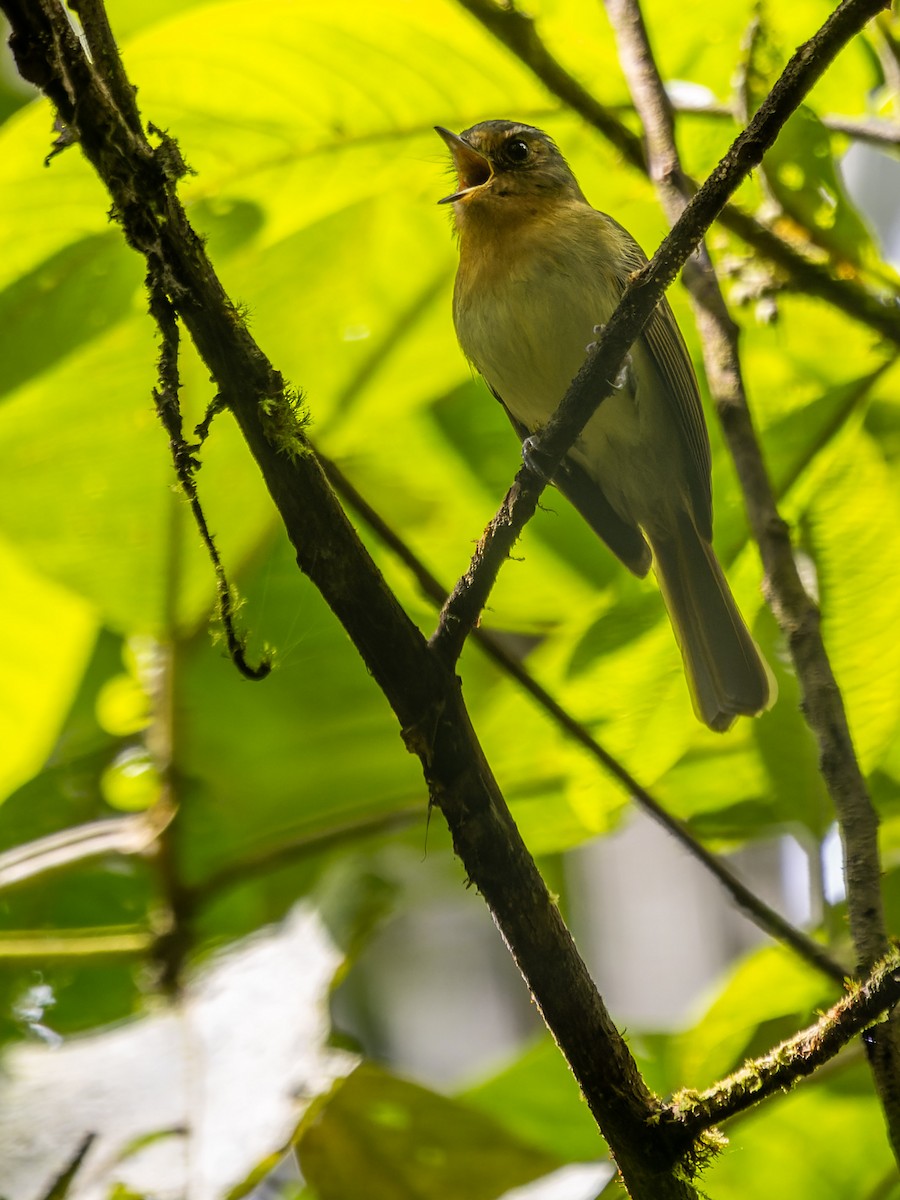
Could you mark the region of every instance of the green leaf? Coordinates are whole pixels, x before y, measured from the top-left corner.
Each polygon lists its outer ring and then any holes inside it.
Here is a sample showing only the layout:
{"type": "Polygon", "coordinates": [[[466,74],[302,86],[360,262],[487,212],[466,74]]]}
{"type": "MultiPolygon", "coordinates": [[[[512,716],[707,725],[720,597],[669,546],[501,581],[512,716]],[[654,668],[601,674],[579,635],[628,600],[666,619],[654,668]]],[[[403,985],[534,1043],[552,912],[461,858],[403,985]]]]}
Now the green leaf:
{"type": "Polygon", "coordinates": [[[708,1087],[740,1065],[744,1058],[768,1048],[792,1032],[817,1019],[819,1009],[837,1001],[835,987],[781,946],[767,946],[746,956],[727,972],[717,995],[693,1028],[679,1037],[681,1070],[684,1086],[701,1089],[708,1087]]]}
{"type": "MultiPolygon", "coordinates": [[[[762,167],[769,186],[785,214],[802,226],[813,242],[829,251],[836,260],[851,265],[861,271],[876,269],[880,258],[870,230],[848,196],[832,153],[830,135],[815,113],[803,106],[789,119],[773,148],[765,156],[762,167]]],[[[894,274],[881,270],[885,281],[896,287],[894,274]]]]}
{"type": "Polygon", "coordinates": [[[900,648],[895,637],[895,596],[900,585],[900,512],[895,480],[871,439],[861,432],[818,482],[805,514],[809,545],[814,558],[823,617],[822,632],[844,700],[856,750],[865,771],[871,770],[892,744],[900,709],[900,648]]]}
{"type": "Polygon", "coordinates": [[[469,1200],[494,1200],[504,1192],[548,1173],[562,1164],[560,1158],[516,1138],[483,1113],[391,1075],[372,1064],[364,1064],[338,1086],[324,1104],[301,1127],[297,1147],[302,1172],[321,1200],[341,1200],[364,1193],[371,1200],[443,1200],[462,1195],[469,1200]]]}
{"type": "MultiPolygon", "coordinates": [[[[412,823],[424,828],[427,801],[419,769],[403,749],[397,724],[383,697],[372,685],[359,656],[317,591],[297,572],[291,548],[283,535],[260,568],[244,583],[245,610],[261,637],[278,647],[277,667],[263,683],[248,685],[226,657],[210,648],[205,631],[184,649],[176,670],[179,722],[176,755],[186,800],[181,819],[184,872],[193,881],[235,859],[250,858],[290,842],[315,849],[317,838],[348,843],[382,829],[412,823]]],[[[250,647],[251,657],[258,652],[255,640],[250,647]]]]}
{"type": "Polygon", "coordinates": [[[547,1034],[505,1068],[483,1082],[460,1093],[459,1099],[482,1111],[518,1138],[566,1161],[579,1162],[601,1158],[605,1152],[602,1138],[572,1075],[553,1040],[547,1034]]]}
{"type": "Polygon", "coordinates": [[[3,630],[4,652],[0,658],[0,743],[4,748],[0,761],[0,801],[38,770],[50,752],[89,658],[96,631],[95,616],[89,605],[34,572],[25,561],[0,538],[0,574],[4,580],[0,596],[0,626],[3,630]]]}

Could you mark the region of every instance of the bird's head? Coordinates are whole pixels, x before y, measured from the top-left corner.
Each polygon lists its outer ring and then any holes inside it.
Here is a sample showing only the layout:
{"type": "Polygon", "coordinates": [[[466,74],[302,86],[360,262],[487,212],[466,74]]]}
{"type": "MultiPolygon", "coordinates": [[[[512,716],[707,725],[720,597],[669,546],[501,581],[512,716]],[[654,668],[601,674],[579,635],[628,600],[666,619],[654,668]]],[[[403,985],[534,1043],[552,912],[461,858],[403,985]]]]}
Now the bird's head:
{"type": "Polygon", "coordinates": [[[527,213],[538,215],[562,201],[584,201],[584,197],[571,170],[552,139],[544,132],[531,126],[506,120],[489,120],[475,125],[458,135],[442,127],[436,127],[436,131],[450,148],[457,177],[457,189],[438,203],[453,203],[458,227],[472,220],[514,221],[522,219],[527,213]]]}

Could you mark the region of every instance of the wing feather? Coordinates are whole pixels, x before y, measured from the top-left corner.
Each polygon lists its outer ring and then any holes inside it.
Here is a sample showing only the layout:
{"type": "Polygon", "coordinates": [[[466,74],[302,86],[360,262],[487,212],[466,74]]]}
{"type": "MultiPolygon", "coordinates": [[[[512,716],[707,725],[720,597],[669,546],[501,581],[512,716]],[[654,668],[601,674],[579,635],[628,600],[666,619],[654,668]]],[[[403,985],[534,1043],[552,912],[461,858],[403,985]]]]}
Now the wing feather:
{"type": "MultiPolygon", "coordinates": [[[[689,488],[698,530],[709,542],[712,538],[711,461],[710,446],[697,381],[686,345],[668,301],[663,297],[644,329],[642,339],[668,392],[685,449],[689,488]]],[[[611,218],[606,218],[624,234],[622,246],[627,273],[621,279],[622,288],[627,283],[629,274],[642,268],[648,262],[645,254],[631,236],[611,218]]]]}

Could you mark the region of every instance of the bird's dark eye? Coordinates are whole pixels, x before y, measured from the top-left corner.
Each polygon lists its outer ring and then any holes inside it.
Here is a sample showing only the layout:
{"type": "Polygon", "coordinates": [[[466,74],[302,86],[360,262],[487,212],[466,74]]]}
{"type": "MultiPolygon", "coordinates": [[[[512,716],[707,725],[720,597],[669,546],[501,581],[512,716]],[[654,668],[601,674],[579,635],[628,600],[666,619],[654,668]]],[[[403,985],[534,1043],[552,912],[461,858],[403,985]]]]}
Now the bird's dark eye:
{"type": "Polygon", "coordinates": [[[511,139],[505,146],[507,156],[510,161],[517,164],[524,163],[528,158],[530,153],[528,144],[523,139],[511,139]]]}

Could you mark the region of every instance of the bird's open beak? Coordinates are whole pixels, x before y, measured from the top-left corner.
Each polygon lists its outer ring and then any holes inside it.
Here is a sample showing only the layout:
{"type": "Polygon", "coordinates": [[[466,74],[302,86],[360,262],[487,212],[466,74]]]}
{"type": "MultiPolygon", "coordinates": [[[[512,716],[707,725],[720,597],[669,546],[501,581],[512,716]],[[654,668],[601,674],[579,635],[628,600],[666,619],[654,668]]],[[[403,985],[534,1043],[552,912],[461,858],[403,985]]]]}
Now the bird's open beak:
{"type": "Polygon", "coordinates": [[[489,160],[456,134],[445,128],[437,126],[435,130],[451,150],[458,179],[458,190],[452,194],[439,200],[439,204],[451,203],[463,198],[491,180],[493,171],[489,160]]]}

